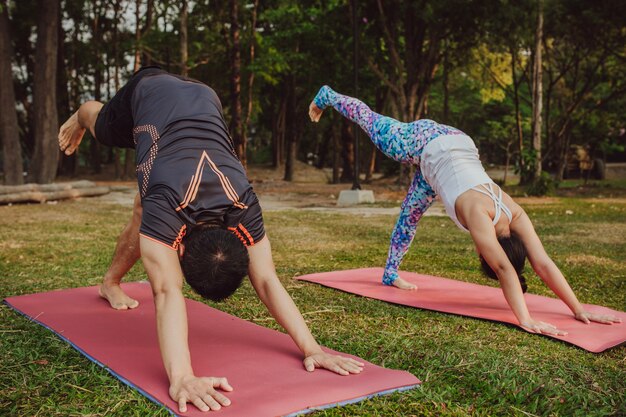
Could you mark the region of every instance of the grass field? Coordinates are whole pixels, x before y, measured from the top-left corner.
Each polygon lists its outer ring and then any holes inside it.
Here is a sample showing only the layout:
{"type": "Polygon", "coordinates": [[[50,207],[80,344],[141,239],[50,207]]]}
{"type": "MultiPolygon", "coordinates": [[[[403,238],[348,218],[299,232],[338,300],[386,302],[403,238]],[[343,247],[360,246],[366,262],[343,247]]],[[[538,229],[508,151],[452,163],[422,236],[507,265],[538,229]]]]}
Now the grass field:
{"type": "MultiPolygon", "coordinates": [[[[359,216],[307,211],[266,212],[266,228],[272,241],[279,276],[303,313],[318,312],[304,316],[320,344],[354,354],[379,365],[409,371],[423,381],[422,388],[316,414],[320,416],[367,416],[564,415],[626,415],[626,346],[595,354],[508,326],[387,304],[292,280],[295,275],[323,271],[384,265],[388,238],[395,219],[391,216],[359,216]]],[[[0,416],[166,416],[166,412],[121,383],[51,333],[1,305],[0,310],[0,416]]],[[[97,284],[108,265],[117,235],[130,215],[128,208],[90,200],[54,204],[0,207],[0,297],[97,284]]],[[[548,250],[561,267],[581,301],[623,310],[626,306],[626,198],[556,197],[530,200],[525,206],[548,250]]],[[[471,240],[446,218],[425,217],[403,269],[491,285],[496,284],[481,276],[471,240]]],[[[213,306],[242,318],[270,327],[277,328],[247,282],[231,299],[213,306]]],[[[528,271],[530,292],[549,296],[549,290],[528,271]]],[[[129,273],[128,281],[146,278],[140,264],[129,273]]],[[[186,287],[186,296],[196,298],[186,287]]]]}

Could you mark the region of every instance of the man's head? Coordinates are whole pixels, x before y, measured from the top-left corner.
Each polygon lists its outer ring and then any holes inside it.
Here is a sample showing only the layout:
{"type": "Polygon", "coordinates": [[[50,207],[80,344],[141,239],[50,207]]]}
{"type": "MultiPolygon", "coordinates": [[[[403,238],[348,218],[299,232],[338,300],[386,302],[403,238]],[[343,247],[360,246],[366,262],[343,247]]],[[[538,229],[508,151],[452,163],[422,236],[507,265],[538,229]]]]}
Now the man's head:
{"type": "Polygon", "coordinates": [[[249,258],[247,250],[243,243],[229,231],[214,225],[197,225],[188,232],[182,242],[184,248],[181,258],[181,266],[187,283],[201,296],[215,301],[220,301],[228,297],[237,289],[248,272],[249,258]]]}
{"type": "MultiPolygon", "coordinates": [[[[511,264],[514,268],[518,276],[523,292],[526,292],[527,288],[526,280],[522,274],[525,266],[525,260],[527,256],[527,252],[521,239],[515,233],[511,232],[510,236],[499,236],[498,241],[506,254],[511,264]]],[[[482,268],[484,273],[489,277],[493,279],[498,279],[497,275],[481,255],[480,258],[482,268]]]]}

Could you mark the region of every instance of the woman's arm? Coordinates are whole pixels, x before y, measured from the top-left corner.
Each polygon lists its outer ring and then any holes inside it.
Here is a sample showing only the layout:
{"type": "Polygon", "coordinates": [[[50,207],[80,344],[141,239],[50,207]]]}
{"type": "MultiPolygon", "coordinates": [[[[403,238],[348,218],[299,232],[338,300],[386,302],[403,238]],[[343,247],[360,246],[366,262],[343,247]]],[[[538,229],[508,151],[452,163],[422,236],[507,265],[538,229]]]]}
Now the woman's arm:
{"type": "Polygon", "coordinates": [[[567,334],[548,323],[536,321],[532,318],[528,310],[517,274],[497,239],[496,233],[488,213],[474,212],[467,221],[467,225],[479,253],[485,260],[497,275],[506,300],[521,326],[531,332],[555,335],[564,335],[567,334]]]}
{"type": "Polygon", "coordinates": [[[515,232],[522,240],[526,249],[529,260],[533,269],[544,282],[570,309],[578,320],[588,323],[592,321],[602,323],[609,324],[620,322],[620,319],[611,315],[604,315],[587,312],[580,303],[564,276],[559,269],[546,252],[527,214],[522,209],[522,214],[517,217],[511,224],[511,230],[515,232]]]}
{"type": "Polygon", "coordinates": [[[353,359],[327,353],[323,351],[310,332],[301,314],[291,298],[280,282],[276,273],[272,258],[271,247],[267,236],[259,242],[248,248],[250,259],[249,274],[251,282],[261,300],[267,307],[270,313],[292,338],[305,357],[304,364],[307,371],[312,371],[316,368],[324,368],[341,375],[357,374],[362,371],[364,364],[353,359]]]}

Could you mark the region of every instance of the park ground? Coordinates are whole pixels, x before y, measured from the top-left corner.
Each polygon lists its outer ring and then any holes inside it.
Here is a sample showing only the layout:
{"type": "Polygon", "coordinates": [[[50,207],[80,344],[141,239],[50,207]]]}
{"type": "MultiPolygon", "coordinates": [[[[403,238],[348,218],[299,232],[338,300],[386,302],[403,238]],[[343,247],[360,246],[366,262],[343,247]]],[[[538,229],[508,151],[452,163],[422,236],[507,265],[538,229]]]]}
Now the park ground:
{"type": "MultiPolygon", "coordinates": [[[[505,325],[392,305],[293,280],[299,274],[384,265],[388,241],[405,190],[384,178],[363,187],[375,190],[376,204],[342,209],[334,206],[339,192],[350,184],[328,185],[326,173],[302,166],[294,183],[285,183],[273,169],[251,168],[250,175],[265,212],[266,228],[271,239],[278,273],[321,345],[351,353],[379,365],[409,371],[423,381],[422,388],[316,413],[320,416],[370,416],[563,415],[599,416],[626,415],[626,347],[621,346],[598,355],[505,325]]],[[[36,205],[0,206],[0,297],[97,284],[106,269],[118,235],[130,215],[130,206],[135,190],[133,182],[115,182],[109,196],[36,205]]],[[[140,416],[169,414],[95,365],[50,332],[19,316],[3,304],[0,308],[0,415],[25,416],[140,416]]],[[[555,195],[540,198],[524,196],[521,188],[507,187],[530,215],[546,247],[568,279],[581,301],[624,310],[626,305],[626,180],[611,180],[586,184],[574,180],[565,182],[555,195]]],[[[471,240],[441,213],[441,206],[435,205],[420,227],[402,269],[490,285],[497,284],[481,276],[471,240]]],[[[233,297],[222,303],[206,302],[214,307],[264,326],[279,328],[256,297],[248,282],[233,297]]],[[[550,291],[526,267],[530,292],[550,296],[550,291]]],[[[140,263],[128,273],[127,281],[146,279],[140,263]]],[[[185,295],[198,299],[186,286],[185,295]]]]}

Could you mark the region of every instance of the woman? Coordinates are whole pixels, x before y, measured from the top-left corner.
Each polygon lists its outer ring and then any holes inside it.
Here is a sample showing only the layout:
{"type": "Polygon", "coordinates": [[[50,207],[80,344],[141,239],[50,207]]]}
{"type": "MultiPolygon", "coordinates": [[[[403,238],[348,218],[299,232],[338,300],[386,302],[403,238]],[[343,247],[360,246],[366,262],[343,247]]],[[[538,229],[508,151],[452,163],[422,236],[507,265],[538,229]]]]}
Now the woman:
{"type": "Polygon", "coordinates": [[[545,251],[526,213],[487,176],[480,162],[477,149],[471,138],[455,128],[424,119],[409,123],[404,123],[376,113],[358,99],[339,94],[327,86],[323,86],[310,105],[309,114],[312,121],[318,122],[325,107],[331,106],[344,116],[358,124],[370,137],[379,150],[396,161],[413,164],[417,170],[401,208],[400,214],[392,234],[388,257],[382,281],[386,285],[393,285],[404,290],[416,290],[416,286],[398,276],[399,266],[413,239],[420,218],[433,202],[436,195],[440,196],[448,215],[461,229],[469,232],[476,246],[483,268],[488,276],[499,280],[506,300],[523,328],[531,332],[558,335],[567,334],[551,324],[534,320],[530,315],[523,296],[526,286],[522,273],[527,256],[534,270],[556,295],[567,304],[577,319],[585,323],[595,322],[609,324],[621,322],[619,318],[587,312],[579,302],[563,275],[545,251]]]}

